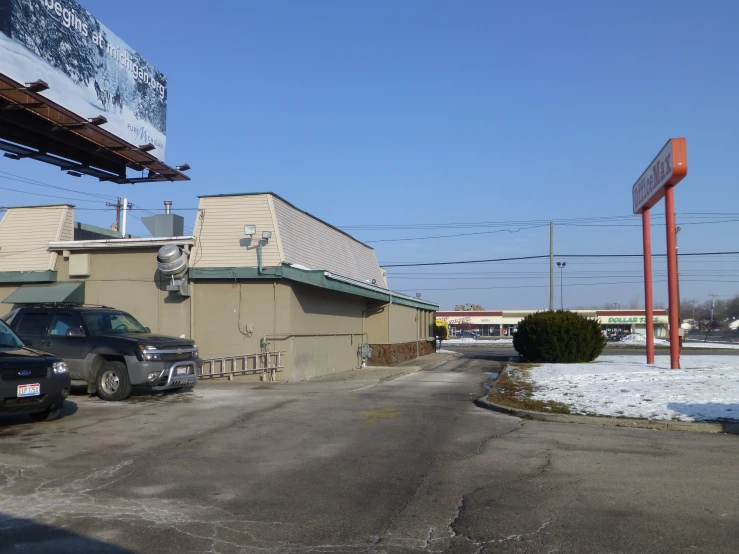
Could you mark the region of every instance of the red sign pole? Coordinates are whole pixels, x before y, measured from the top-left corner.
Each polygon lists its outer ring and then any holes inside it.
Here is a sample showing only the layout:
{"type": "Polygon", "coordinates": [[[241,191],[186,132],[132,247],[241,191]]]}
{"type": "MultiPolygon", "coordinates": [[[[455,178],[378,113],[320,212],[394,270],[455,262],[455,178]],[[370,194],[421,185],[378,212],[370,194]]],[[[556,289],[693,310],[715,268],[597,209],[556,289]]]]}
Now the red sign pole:
{"type": "Polygon", "coordinates": [[[670,185],[665,188],[665,197],[667,248],[668,276],[669,318],[670,352],[671,369],[680,369],[679,319],[678,315],[679,309],[678,286],[677,259],[676,227],[674,201],[674,185],[670,185]]]}
{"type": "Polygon", "coordinates": [[[647,364],[655,364],[654,335],[653,304],[652,285],[652,266],[651,243],[650,214],[650,209],[646,208],[642,213],[643,239],[644,275],[645,299],[646,333],[646,342],[647,364]]]}
{"type": "Polygon", "coordinates": [[[653,307],[652,290],[650,219],[649,209],[664,197],[666,210],[669,309],[670,351],[672,369],[680,369],[679,318],[679,300],[674,199],[674,188],[687,174],[688,167],[686,142],[685,138],[671,138],[637,181],[632,188],[633,214],[642,214],[644,250],[645,294],[647,333],[647,360],[650,364],[654,363],[653,307]]]}

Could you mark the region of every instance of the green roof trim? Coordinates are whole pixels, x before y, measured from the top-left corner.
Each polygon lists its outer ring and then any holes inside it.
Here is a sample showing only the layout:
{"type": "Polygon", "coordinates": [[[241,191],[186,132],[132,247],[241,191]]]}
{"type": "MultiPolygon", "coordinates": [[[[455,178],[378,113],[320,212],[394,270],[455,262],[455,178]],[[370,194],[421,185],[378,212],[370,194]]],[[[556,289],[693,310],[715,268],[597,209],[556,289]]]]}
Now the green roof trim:
{"type": "Polygon", "coordinates": [[[45,270],[47,271],[12,271],[0,272],[0,283],[52,283],[57,281],[57,271],[45,270]]]}
{"type": "Polygon", "coordinates": [[[1,302],[7,304],[44,304],[59,303],[80,304],[84,303],[84,288],[85,283],[80,281],[71,281],[46,284],[29,284],[23,285],[1,302]]]}
{"type": "Polygon", "coordinates": [[[323,270],[303,270],[284,264],[282,266],[270,267],[264,267],[260,275],[257,268],[251,267],[190,268],[189,275],[192,280],[244,280],[248,279],[265,280],[284,279],[339,292],[390,303],[431,311],[439,311],[439,306],[431,302],[411,298],[401,295],[390,290],[385,290],[378,287],[365,287],[358,283],[349,282],[339,275],[335,280],[323,270]]]}

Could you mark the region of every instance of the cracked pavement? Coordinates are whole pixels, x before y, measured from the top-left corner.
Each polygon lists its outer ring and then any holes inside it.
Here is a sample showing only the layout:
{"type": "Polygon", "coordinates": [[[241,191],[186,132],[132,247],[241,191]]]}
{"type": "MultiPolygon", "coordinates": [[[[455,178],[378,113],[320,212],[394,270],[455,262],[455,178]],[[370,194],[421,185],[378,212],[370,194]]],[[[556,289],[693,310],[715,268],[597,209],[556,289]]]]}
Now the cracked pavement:
{"type": "Polygon", "coordinates": [[[470,353],[439,366],[389,379],[395,371],[367,369],[308,382],[282,384],[215,381],[199,383],[193,392],[137,396],[124,403],[107,403],[85,396],[73,396],[61,420],[36,425],[21,417],[0,418],[0,552],[98,552],[304,553],[503,552],[509,553],[739,552],[738,437],[530,422],[476,408],[471,402],[482,392],[484,380],[499,368],[488,354],[470,353]]]}

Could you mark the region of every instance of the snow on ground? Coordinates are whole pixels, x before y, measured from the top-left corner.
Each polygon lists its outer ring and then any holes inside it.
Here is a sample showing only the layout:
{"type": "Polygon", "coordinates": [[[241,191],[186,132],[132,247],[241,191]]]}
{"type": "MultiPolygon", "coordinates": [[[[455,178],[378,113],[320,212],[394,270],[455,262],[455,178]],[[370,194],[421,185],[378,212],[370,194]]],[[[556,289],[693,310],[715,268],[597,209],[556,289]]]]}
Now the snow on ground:
{"type": "MultiPolygon", "coordinates": [[[[683,348],[700,348],[723,349],[739,349],[739,344],[735,343],[724,343],[691,341],[689,340],[684,342],[683,348]]],[[[613,343],[609,343],[608,346],[646,346],[646,336],[639,334],[629,334],[620,341],[613,343]]],[[[662,339],[655,338],[654,344],[657,346],[669,346],[669,341],[662,339]]]]}
{"type": "Polygon", "coordinates": [[[699,342],[685,341],[683,344],[683,349],[703,348],[714,349],[739,349],[739,344],[733,343],[721,343],[703,342],[699,342]]]}
{"type": "MultiPolygon", "coordinates": [[[[646,345],[646,336],[639,334],[631,334],[626,336],[615,344],[626,345],[646,345]]],[[[654,345],[669,345],[669,341],[662,339],[655,338],[654,345]]]]}
{"type": "Polygon", "coordinates": [[[739,420],[739,357],[730,355],[696,356],[684,355],[681,359],[681,370],[669,370],[669,356],[657,356],[655,365],[646,365],[644,356],[603,356],[588,364],[542,364],[529,371],[530,380],[535,385],[534,399],[562,402],[569,405],[573,413],[594,414],[606,416],[688,421],[739,420]]]}
{"type": "Polygon", "coordinates": [[[450,350],[440,349],[436,351],[436,353],[447,354],[456,354],[456,352],[450,350]]]}
{"type": "Polygon", "coordinates": [[[476,339],[469,337],[462,338],[457,338],[444,340],[442,344],[452,346],[478,345],[482,344],[487,345],[502,345],[504,344],[509,345],[513,343],[513,338],[489,339],[476,339]]]}

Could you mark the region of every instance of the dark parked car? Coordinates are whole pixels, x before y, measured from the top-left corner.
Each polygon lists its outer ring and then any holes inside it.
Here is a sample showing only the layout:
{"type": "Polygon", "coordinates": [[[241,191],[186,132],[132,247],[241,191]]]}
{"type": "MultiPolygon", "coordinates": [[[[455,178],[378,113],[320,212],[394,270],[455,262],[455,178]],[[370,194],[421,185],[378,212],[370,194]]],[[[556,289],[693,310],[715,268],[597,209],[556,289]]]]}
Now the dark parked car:
{"type": "Polygon", "coordinates": [[[133,386],[144,386],[157,391],[195,386],[202,363],[198,355],[197,347],[191,340],[153,334],[130,314],[113,308],[73,305],[23,306],[2,317],[27,345],[52,353],[68,362],[73,385],[87,384],[89,393],[97,393],[100,399],[118,401],[129,397],[133,386]]]}
{"type": "Polygon", "coordinates": [[[53,416],[61,407],[70,390],[71,382],[66,363],[57,357],[26,347],[20,339],[4,322],[0,320],[0,413],[26,413],[36,421],[43,421],[53,416]]]}

